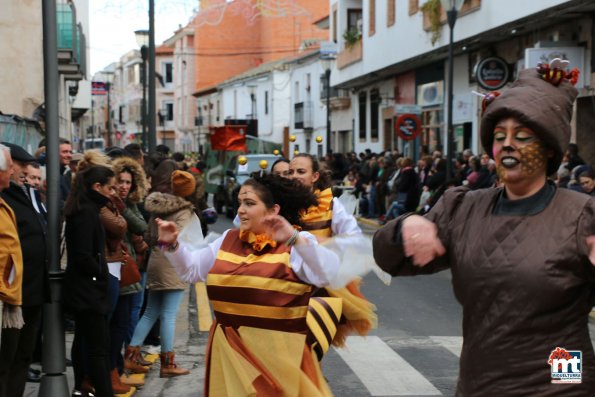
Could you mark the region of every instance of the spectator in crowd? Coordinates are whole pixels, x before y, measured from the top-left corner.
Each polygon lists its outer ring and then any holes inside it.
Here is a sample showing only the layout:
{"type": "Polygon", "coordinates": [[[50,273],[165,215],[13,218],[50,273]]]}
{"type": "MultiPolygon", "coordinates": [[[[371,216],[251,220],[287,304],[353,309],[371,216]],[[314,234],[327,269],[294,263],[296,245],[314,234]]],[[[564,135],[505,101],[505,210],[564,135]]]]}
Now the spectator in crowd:
{"type": "Polygon", "coordinates": [[[595,172],[591,169],[582,172],[579,176],[579,182],[584,192],[592,196],[595,196],[595,172]]]}
{"type": "Polygon", "coordinates": [[[61,179],[60,177],[60,198],[61,204],[60,208],[63,208],[65,202],[70,192],[72,182],[72,178],[73,172],[69,167],[73,154],[71,142],[60,137],[59,144],[60,168],[61,179]]]}
{"type": "MultiPolygon", "coordinates": [[[[22,296],[23,262],[21,246],[15,215],[11,208],[0,195],[0,244],[0,274],[7,275],[0,278],[0,332],[0,370],[0,395],[4,396],[6,389],[11,381],[9,377],[10,365],[14,359],[15,353],[15,346],[7,346],[3,336],[4,331],[19,330],[23,327],[22,309],[21,311],[22,296]]],[[[10,150],[7,146],[0,144],[0,193],[9,188],[14,171],[10,150]]]]}
{"type": "Polygon", "coordinates": [[[42,186],[42,174],[41,167],[38,162],[35,160],[27,164],[26,179],[27,184],[35,189],[40,189],[42,186]]]}
{"type": "Polygon", "coordinates": [[[288,177],[290,170],[290,160],[286,158],[282,157],[281,157],[274,162],[271,168],[271,173],[281,176],[286,177],[288,177]]]}
{"type": "Polygon", "coordinates": [[[136,161],[142,166],[144,166],[144,155],[141,146],[137,143],[132,143],[125,146],[124,149],[125,150],[129,153],[130,157],[134,159],[136,161]]]}
{"type": "Polygon", "coordinates": [[[64,208],[66,220],[66,237],[68,261],[64,283],[64,304],[74,315],[76,325],[71,354],[75,378],[74,383],[75,391],[88,396],[90,392],[97,396],[113,396],[110,374],[109,345],[109,327],[108,316],[111,306],[109,291],[109,271],[105,256],[105,233],[99,215],[100,211],[109,201],[116,187],[116,181],[114,173],[110,167],[99,165],[89,165],[77,173],[72,189],[64,208]]]}
{"type": "Polygon", "coordinates": [[[585,161],[579,156],[578,151],[578,146],[574,143],[570,143],[566,152],[567,162],[567,168],[572,171],[575,167],[586,164],[585,163],[585,161]]]}
{"type": "Polygon", "coordinates": [[[159,247],[156,218],[174,222],[180,231],[191,219],[194,205],[186,199],[195,193],[196,185],[194,177],[188,172],[176,170],[170,174],[171,194],[158,192],[151,193],[145,201],[145,207],[151,214],[146,239],[151,249],[147,272],[147,286],[149,291],[147,307],[135,330],[130,343],[130,349],[138,350],[156,321],[161,318],[160,334],[161,338],[161,349],[160,358],[161,362],[160,377],[171,377],[190,374],[188,370],[178,366],[175,361],[174,344],[176,316],[187,284],[181,280],[159,247]]]}
{"type": "MultiPolygon", "coordinates": [[[[9,188],[4,190],[0,195],[12,209],[16,218],[19,238],[23,248],[23,272],[22,287],[23,295],[22,308],[23,318],[25,323],[22,329],[4,329],[2,339],[5,343],[3,349],[14,348],[13,360],[8,362],[3,360],[0,365],[8,368],[8,379],[12,379],[6,387],[4,396],[22,396],[27,380],[39,382],[40,378],[38,374],[29,371],[42,318],[42,310],[43,304],[49,301],[49,287],[48,270],[46,266],[46,220],[41,212],[33,204],[35,197],[31,196],[32,192],[22,178],[29,164],[35,162],[35,158],[25,151],[22,147],[12,144],[5,144],[11,151],[14,172],[11,179],[9,188]]],[[[42,204],[36,202],[38,206],[42,204]]]]}

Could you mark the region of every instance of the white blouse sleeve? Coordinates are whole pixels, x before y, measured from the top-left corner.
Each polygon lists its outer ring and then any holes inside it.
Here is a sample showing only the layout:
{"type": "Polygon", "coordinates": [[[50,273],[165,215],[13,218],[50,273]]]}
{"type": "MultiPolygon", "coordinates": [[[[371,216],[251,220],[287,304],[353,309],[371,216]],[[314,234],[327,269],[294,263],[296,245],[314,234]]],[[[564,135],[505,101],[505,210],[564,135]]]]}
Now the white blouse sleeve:
{"type": "Polygon", "coordinates": [[[214,264],[218,252],[224,239],[229,231],[226,231],[218,238],[203,248],[198,250],[190,250],[182,242],[176,251],[172,252],[165,250],[164,254],[179,275],[182,281],[189,283],[194,283],[198,281],[204,281],[214,264]]]}
{"type": "Polygon", "coordinates": [[[347,212],[341,201],[336,198],[333,198],[332,222],[331,225],[333,235],[346,235],[363,234],[354,216],[348,213],[347,212]]]}
{"type": "Polygon", "coordinates": [[[339,257],[332,251],[318,244],[315,236],[307,232],[300,232],[300,236],[305,237],[308,243],[302,244],[297,244],[292,247],[290,254],[290,261],[292,268],[301,280],[305,282],[319,287],[323,287],[329,284],[335,277],[338,272],[340,265],[339,257]]]}

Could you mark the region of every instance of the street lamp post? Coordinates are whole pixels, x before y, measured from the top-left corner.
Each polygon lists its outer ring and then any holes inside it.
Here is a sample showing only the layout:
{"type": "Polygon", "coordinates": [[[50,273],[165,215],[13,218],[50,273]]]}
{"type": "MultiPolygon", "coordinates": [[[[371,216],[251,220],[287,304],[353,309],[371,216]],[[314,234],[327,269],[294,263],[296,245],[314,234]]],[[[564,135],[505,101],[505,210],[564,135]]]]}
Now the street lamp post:
{"type": "Polygon", "coordinates": [[[148,148],[149,153],[154,152],[156,147],[156,86],[155,81],[156,77],[155,66],[155,13],[154,0],[149,0],[149,39],[148,62],[149,67],[148,70],[148,79],[149,77],[148,87],[149,92],[148,99],[148,109],[147,113],[148,121],[148,148]]]}
{"type": "Polygon", "coordinates": [[[142,89],[141,112],[142,134],[142,145],[143,151],[148,152],[147,127],[146,90],[146,63],[148,56],[149,30],[137,30],[135,33],[137,43],[140,47],[142,61],[141,66],[141,83],[142,89]]]}
{"type": "Polygon", "coordinates": [[[464,0],[441,0],[441,5],[446,11],[449,28],[448,64],[448,74],[447,123],[447,166],[446,170],[447,178],[452,178],[453,176],[454,135],[452,118],[453,112],[453,62],[454,58],[453,51],[453,33],[458,13],[463,5],[464,0]]]}
{"type": "Polygon", "coordinates": [[[111,123],[112,125],[111,116],[111,104],[110,100],[111,94],[110,96],[111,88],[111,82],[106,82],[107,98],[107,146],[109,149],[112,145],[111,130],[111,123]]]}
{"type": "Polygon", "coordinates": [[[333,58],[326,56],[321,58],[322,66],[325,71],[325,81],[326,89],[325,87],[326,95],[326,135],[327,153],[332,153],[331,138],[331,130],[330,107],[330,82],[331,70],[332,62],[333,58]]]}

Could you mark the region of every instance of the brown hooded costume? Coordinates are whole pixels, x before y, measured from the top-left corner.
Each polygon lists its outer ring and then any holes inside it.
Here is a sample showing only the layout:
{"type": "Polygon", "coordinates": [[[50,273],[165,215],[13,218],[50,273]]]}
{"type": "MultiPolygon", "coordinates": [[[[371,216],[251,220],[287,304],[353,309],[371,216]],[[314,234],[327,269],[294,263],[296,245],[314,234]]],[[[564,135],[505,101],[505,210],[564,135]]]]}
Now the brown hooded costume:
{"type": "MultiPolygon", "coordinates": [[[[595,302],[595,267],[589,262],[585,237],[595,234],[595,199],[547,183],[535,196],[520,200],[508,200],[502,187],[473,191],[463,188],[449,189],[426,217],[437,225],[439,238],[448,252],[423,267],[414,266],[409,258],[405,258],[401,237],[401,216],[376,232],[373,241],[374,257],[380,267],[396,276],[427,274],[450,268],[455,296],[463,307],[463,345],[457,396],[595,396],[595,356],[587,327],[588,315],[595,302]],[[552,367],[548,362],[550,353],[558,347],[582,352],[581,369],[581,383],[552,384],[552,367]]],[[[504,117],[515,117],[530,127],[556,155],[548,163],[548,172],[557,168],[570,135],[570,121],[576,90],[565,80],[557,87],[543,80],[535,68],[521,71],[518,81],[488,106],[482,120],[481,136],[485,150],[491,152],[494,124],[504,117]]]]}

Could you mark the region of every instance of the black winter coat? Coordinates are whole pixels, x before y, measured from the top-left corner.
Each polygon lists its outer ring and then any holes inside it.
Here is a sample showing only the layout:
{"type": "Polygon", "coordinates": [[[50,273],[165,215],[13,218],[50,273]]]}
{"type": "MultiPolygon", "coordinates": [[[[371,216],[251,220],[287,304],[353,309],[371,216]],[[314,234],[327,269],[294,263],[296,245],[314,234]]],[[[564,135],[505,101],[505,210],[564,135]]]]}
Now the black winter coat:
{"type": "Polygon", "coordinates": [[[31,200],[20,186],[11,182],[9,188],[3,191],[0,195],[13,210],[17,221],[17,226],[23,257],[23,275],[22,298],[24,307],[37,306],[49,301],[49,287],[46,250],[47,238],[46,220],[34,208],[31,200]]]}
{"type": "Polygon", "coordinates": [[[105,245],[105,233],[99,217],[100,208],[107,203],[107,199],[103,200],[98,196],[96,202],[87,200],[82,203],[80,209],[74,214],[66,218],[66,228],[65,233],[68,263],[65,275],[64,302],[65,306],[75,312],[90,311],[102,314],[107,314],[111,307],[108,291],[109,273],[104,253],[105,245]]]}

